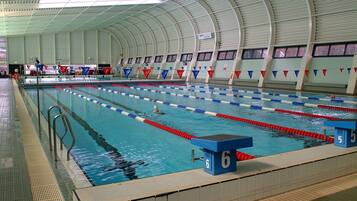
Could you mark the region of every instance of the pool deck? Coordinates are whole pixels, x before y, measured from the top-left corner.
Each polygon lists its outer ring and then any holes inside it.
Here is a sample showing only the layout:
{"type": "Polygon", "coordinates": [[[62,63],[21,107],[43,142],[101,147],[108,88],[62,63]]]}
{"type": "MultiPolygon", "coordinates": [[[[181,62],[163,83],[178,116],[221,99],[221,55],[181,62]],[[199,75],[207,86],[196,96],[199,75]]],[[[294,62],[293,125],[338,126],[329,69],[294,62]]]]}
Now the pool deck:
{"type": "Polygon", "coordinates": [[[0,79],[0,201],[10,201],[14,200],[21,201],[31,201],[32,197],[30,185],[30,178],[28,174],[26,161],[25,160],[25,154],[23,144],[22,145],[23,140],[19,131],[20,129],[18,114],[15,113],[15,104],[13,94],[13,87],[10,79],[0,79]]]}
{"type": "Polygon", "coordinates": [[[81,189],[76,190],[74,195],[78,201],[94,201],[98,200],[105,201],[152,200],[184,201],[189,200],[254,200],[274,195],[298,188],[338,177],[335,175],[343,176],[357,171],[357,148],[342,149],[331,145],[326,145],[317,147],[265,157],[255,159],[247,161],[238,162],[238,170],[235,172],[217,176],[212,176],[199,169],[171,174],[119,183],[81,189]]]}

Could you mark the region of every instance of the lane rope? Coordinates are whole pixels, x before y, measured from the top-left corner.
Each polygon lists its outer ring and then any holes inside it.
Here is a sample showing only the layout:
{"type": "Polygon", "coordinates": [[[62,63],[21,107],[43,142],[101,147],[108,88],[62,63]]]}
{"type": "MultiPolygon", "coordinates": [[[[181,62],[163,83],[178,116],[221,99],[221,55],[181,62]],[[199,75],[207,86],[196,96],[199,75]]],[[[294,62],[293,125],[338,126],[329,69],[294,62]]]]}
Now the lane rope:
{"type": "MultiPolygon", "coordinates": [[[[242,122],[257,126],[262,127],[268,128],[272,130],[279,131],[290,134],[303,136],[321,140],[331,143],[335,140],[331,137],[321,134],[313,132],[296,129],[268,123],[252,120],[235,116],[224,114],[217,113],[197,108],[172,103],[164,101],[156,100],[146,97],[144,97],[115,90],[98,87],[98,90],[106,91],[110,93],[117,94],[147,101],[155,102],[160,104],[167,105],[172,107],[185,109],[194,112],[226,119],[230,119],[230,120],[242,122]]],[[[148,91],[148,89],[146,89],[142,91],[148,91]]]]}
{"type": "Polygon", "coordinates": [[[275,99],[260,97],[253,96],[241,95],[230,93],[215,92],[211,91],[197,90],[193,90],[185,88],[176,87],[172,87],[160,85],[159,87],[161,88],[168,89],[180,90],[181,91],[194,92],[206,94],[212,94],[217,95],[230,97],[234,97],[248,99],[258,100],[270,102],[274,102],[299,106],[305,107],[320,108],[324,109],[342,111],[346,112],[357,113],[357,108],[352,108],[337,106],[308,103],[300,101],[292,101],[279,99],[275,99]]]}
{"type": "Polygon", "coordinates": [[[153,93],[167,94],[168,95],[186,98],[201,100],[207,101],[220,104],[228,104],[239,107],[243,107],[255,110],[262,110],[272,112],[284,113],[285,114],[303,116],[314,118],[322,118],[330,120],[338,120],[340,119],[335,117],[324,115],[307,113],[298,111],[288,110],[277,108],[266,107],[257,105],[246,104],[237,102],[228,101],[217,99],[216,99],[201,97],[190,95],[181,94],[170,92],[158,90],[136,87],[131,86],[130,88],[133,89],[152,92],[153,93]]]}
{"type": "MultiPolygon", "coordinates": [[[[254,94],[258,94],[274,96],[278,96],[292,98],[298,99],[297,98],[301,99],[316,100],[331,102],[345,103],[352,104],[357,104],[357,101],[348,100],[331,98],[321,98],[313,96],[305,96],[289,94],[271,93],[267,92],[263,92],[248,90],[232,89],[228,89],[216,87],[209,87],[212,89],[228,91],[238,92],[254,94]]],[[[188,85],[192,88],[202,88],[204,89],[208,87],[196,85],[188,85]]]]}
{"type": "MultiPolygon", "coordinates": [[[[96,99],[90,98],[78,93],[74,92],[74,91],[62,88],[58,88],[61,89],[65,92],[73,95],[78,97],[82,99],[93,103],[99,105],[104,108],[120,113],[120,114],[133,119],[140,122],[147,124],[165,131],[185,139],[190,140],[196,137],[192,135],[183,131],[173,128],[167,126],[151,120],[146,118],[141,117],[137,115],[112,106],[108,104],[103,103],[96,99]]],[[[238,160],[241,161],[256,158],[253,156],[243,152],[237,151],[236,154],[238,160]]]]}

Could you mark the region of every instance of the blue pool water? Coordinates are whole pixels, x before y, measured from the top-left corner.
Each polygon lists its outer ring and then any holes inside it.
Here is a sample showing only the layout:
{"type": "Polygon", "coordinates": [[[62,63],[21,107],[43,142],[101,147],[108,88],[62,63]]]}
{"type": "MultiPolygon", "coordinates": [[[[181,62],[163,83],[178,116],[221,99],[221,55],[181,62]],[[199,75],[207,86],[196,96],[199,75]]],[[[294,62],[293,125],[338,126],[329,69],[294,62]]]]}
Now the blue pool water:
{"type": "MultiPolygon", "coordinates": [[[[73,127],[76,138],[76,144],[71,154],[94,185],[99,185],[130,180],[199,168],[203,166],[202,161],[191,162],[191,150],[196,149],[197,155],[202,156],[200,150],[191,145],[190,141],[171,134],[167,132],[135,120],[66,92],[60,89],[51,87],[40,90],[41,106],[42,113],[47,119],[47,108],[58,103],[63,108],[73,127]]],[[[186,110],[165,105],[158,105],[165,115],[153,114],[152,109],[155,103],[91,88],[77,86],[68,89],[77,93],[173,128],[183,131],[195,136],[202,136],[218,134],[231,134],[249,136],[253,137],[254,147],[239,150],[257,157],[265,156],[287,152],[325,144],[325,142],[305,137],[294,136],[243,123],[192,112],[186,110]]],[[[107,89],[114,89],[119,91],[159,100],[202,109],[209,111],[227,114],[288,127],[321,133],[326,129],[327,134],[332,134],[332,129],[323,127],[324,119],[320,119],[256,110],[192,99],[130,89],[103,85],[107,89]]],[[[181,91],[169,89],[163,89],[156,86],[142,86],[147,88],[184,94],[191,94],[202,97],[215,97],[219,99],[286,109],[322,114],[342,118],[356,118],[355,114],[315,108],[298,107],[279,103],[220,96],[214,95],[181,91]]],[[[27,88],[26,92],[35,100],[36,90],[27,88]]],[[[69,144],[69,139],[65,139],[65,144],[69,144]]]]}

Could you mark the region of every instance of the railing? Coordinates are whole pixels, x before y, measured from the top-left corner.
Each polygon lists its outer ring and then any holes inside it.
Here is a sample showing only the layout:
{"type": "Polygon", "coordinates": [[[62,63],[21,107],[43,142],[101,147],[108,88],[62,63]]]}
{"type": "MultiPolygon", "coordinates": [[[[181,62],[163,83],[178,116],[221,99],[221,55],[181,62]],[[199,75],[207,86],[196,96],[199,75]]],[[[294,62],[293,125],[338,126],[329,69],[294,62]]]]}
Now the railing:
{"type": "Polygon", "coordinates": [[[68,132],[70,133],[71,140],[71,144],[70,144],[68,149],[67,150],[67,161],[70,160],[70,152],[72,149],[75,143],[75,139],[72,127],[71,126],[66,115],[63,114],[61,109],[60,107],[56,105],[57,106],[52,106],[48,108],[48,126],[49,140],[50,152],[54,151],[54,157],[56,162],[57,160],[57,136],[56,138],[57,130],[57,121],[59,118],[62,119],[63,124],[65,129],[63,135],[59,136],[60,142],[60,149],[63,150],[63,141],[68,132]],[[53,135],[52,137],[51,120],[51,111],[56,108],[57,109],[59,114],[55,116],[52,123],[53,125],[53,135]],[[53,142],[53,149],[52,146],[52,140],[53,142]],[[53,141],[52,139],[53,136],[53,141]]]}

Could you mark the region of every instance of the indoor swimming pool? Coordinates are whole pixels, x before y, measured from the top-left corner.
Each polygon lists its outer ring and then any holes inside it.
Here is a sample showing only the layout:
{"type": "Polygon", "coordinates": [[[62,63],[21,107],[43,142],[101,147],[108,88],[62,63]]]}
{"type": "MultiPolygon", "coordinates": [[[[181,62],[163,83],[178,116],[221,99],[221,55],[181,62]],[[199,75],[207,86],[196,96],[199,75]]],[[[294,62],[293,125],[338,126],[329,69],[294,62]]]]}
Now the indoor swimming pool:
{"type": "MultiPolygon", "coordinates": [[[[332,128],[322,126],[323,122],[329,119],[335,119],[356,118],[356,98],[344,96],[331,97],[323,94],[301,93],[291,93],[287,91],[269,90],[262,92],[255,89],[244,88],[230,88],[201,85],[193,85],[143,84],[118,84],[58,86],[45,87],[40,90],[40,105],[43,116],[47,118],[47,109],[53,105],[59,105],[69,119],[74,131],[76,142],[71,154],[93,185],[100,185],[178,172],[203,167],[203,161],[192,162],[191,157],[192,148],[196,151],[196,156],[203,156],[202,152],[190,143],[190,138],[219,134],[228,134],[248,136],[253,137],[253,147],[238,150],[253,157],[268,156],[331,143],[333,139],[328,136],[333,134],[332,128]],[[159,115],[153,111],[154,105],[160,109],[159,115]]],[[[27,100],[36,103],[36,89],[29,88],[25,90],[32,100],[27,100]]],[[[63,125],[60,125],[59,133],[63,132],[63,125]]],[[[69,139],[65,138],[65,145],[69,144],[69,139]]]]}

